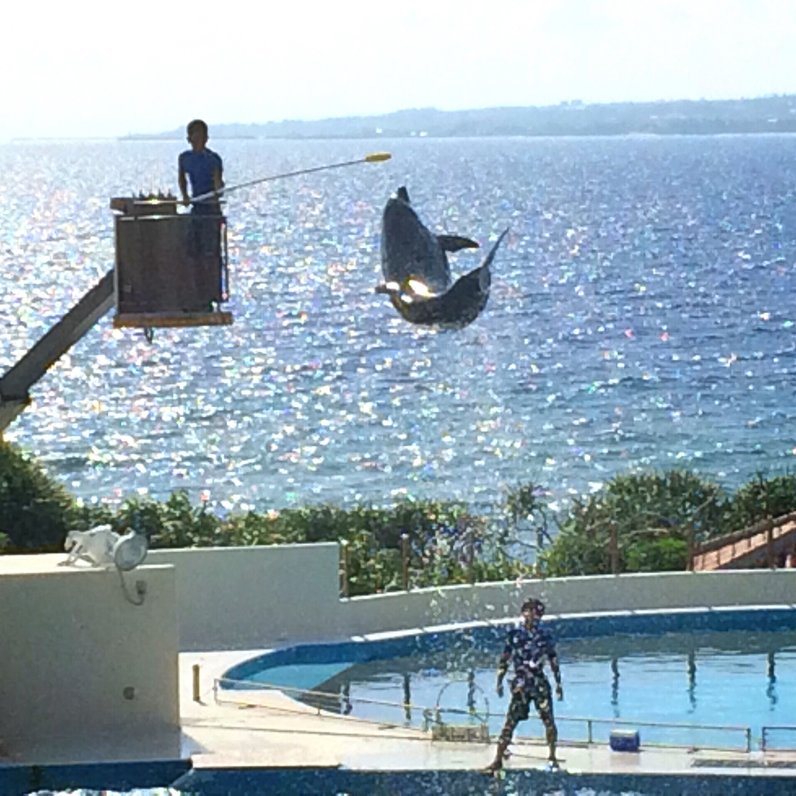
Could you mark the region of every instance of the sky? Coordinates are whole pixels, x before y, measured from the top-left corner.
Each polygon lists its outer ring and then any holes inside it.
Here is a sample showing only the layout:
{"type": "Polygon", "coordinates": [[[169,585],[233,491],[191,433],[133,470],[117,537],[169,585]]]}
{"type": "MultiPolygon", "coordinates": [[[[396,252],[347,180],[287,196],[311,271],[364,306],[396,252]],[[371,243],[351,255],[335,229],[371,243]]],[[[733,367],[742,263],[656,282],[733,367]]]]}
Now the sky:
{"type": "Polygon", "coordinates": [[[158,0],[123,2],[111,0],[34,0],[3,5],[3,44],[0,50],[0,141],[20,137],[106,137],[173,130],[198,115],[213,125],[379,114],[418,106],[446,110],[503,106],[550,105],[565,101],[601,102],[737,98],[796,92],[796,0],[269,0],[226,0],[222,2],[158,0]]]}

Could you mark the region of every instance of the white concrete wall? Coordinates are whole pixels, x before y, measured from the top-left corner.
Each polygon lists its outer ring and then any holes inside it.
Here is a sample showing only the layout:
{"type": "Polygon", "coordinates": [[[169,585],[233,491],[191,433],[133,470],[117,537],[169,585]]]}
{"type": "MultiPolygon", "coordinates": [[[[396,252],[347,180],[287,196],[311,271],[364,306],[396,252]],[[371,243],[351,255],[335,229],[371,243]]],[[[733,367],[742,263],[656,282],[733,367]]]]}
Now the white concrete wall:
{"type": "Polygon", "coordinates": [[[137,733],[176,732],[179,722],[178,691],[178,634],[174,569],[168,566],[144,566],[125,576],[132,590],[136,580],[147,583],[144,604],[136,607],[124,598],[117,570],[62,568],[63,555],[33,556],[0,556],[0,740],[12,751],[46,738],[93,739],[109,733],[123,738],[137,733]]]}
{"type": "Polygon", "coordinates": [[[533,596],[545,601],[549,615],[632,610],[782,604],[796,605],[796,570],[751,570],[708,573],[653,573],[566,578],[450,587],[351,599],[346,602],[346,627],[352,635],[442,624],[455,621],[500,619],[518,615],[522,599],[533,596]]]}
{"type": "Polygon", "coordinates": [[[372,633],[479,619],[498,619],[516,615],[521,598],[537,595],[547,602],[549,614],[705,606],[796,604],[796,570],[757,570],[708,573],[666,573],[568,578],[428,589],[340,600],[338,589],[338,548],[334,542],[315,545],[152,551],[149,561],[172,563],[176,567],[181,646],[182,650],[252,649],[299,641],[330,640],[372,633]]]}
{"type": "Polygon", "coordinates": [[[176,570],[177,596],[181,646],[182,650],[235,649],[264,646],[294,640],[314,639],[321,635],[337,636],[345,632],[339,598],[339,555],[337,542],[321,544],[149,551],[148,562],[173,564],[176,570]]]}

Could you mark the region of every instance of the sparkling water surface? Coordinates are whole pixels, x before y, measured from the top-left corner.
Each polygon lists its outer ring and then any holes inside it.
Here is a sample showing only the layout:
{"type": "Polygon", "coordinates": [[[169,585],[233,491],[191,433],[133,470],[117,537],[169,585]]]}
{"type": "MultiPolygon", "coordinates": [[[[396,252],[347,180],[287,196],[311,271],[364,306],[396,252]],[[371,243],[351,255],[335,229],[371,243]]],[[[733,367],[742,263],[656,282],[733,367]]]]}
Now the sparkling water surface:
{"type": "MultiPolygon", "coordinates": [[[[157,331],[152,345],[136,330],[113,330],[110,312],[31,390],[34,402],[9,428],[6,436],[36,454],[71,491],[84,499],[116,502],[133,493],[162,497],[180,487],[221,513],[319,502],[384,504],[404,495],[490,504],[509,486],[530,480],[548,487],[555,504],[635,468],[690,467],[732,488],[762,472],[790,469],[796,447],[794,387],[796,256],[796,136],[314,141],[211,141],[225,159],[227,184],[390,150],[392,160],[270,182],[230,194],[228,205],[233,327],[157,331]],[[451,255],[455,275],[475,266],[503,227],[512,229],[495,259],[491,299],[482,315],[464,331],[442,332],[407,325],[373,288],[380,276],[379,235],[381,207],[398,185],[405,185],[430,229],[475,237],[483,251],[451,255]]],[[[0,197],[0,290],[0,369],[6,369],[114,263],[111,196],[175,188],[179,142],[68,142],[0,146],[5,189],[0,197]]]]}

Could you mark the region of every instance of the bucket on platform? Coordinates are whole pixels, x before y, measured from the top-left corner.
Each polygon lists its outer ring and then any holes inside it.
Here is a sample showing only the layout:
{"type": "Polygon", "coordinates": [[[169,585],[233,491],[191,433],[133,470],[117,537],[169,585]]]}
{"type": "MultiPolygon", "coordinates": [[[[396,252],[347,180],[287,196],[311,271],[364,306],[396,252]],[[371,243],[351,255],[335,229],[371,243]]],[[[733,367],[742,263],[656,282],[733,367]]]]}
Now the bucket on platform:
{"type": "Polygon", "coordinates": [[[639,731],[627,729],[625,730],[612,730],[610,734],[609,741],[610,748],[614,751],[631,752],[639,752],[640,740],[639,731]]]}

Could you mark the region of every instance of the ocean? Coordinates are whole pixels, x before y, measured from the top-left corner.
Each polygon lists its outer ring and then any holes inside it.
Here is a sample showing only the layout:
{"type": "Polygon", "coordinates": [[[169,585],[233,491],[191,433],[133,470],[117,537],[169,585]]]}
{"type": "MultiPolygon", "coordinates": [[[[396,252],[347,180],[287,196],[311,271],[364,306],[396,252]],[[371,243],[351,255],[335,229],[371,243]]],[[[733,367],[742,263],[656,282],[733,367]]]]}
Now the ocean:
{"type": "MultiPolygon", "coordinates": [[[[687,467],[732,489],[760,474],[788,473],[796,455],[796,301],[796,136],[346,140],[322,141],[211,140],[209,145],[223,156],[227,185],[388,151],[393,159],[269,182],[230,194],[228,201],[232,327],[158,330],[150,344],[140,330],[114,330],[111,311],[32,388],[33,404],[6,430],[6,438],[28,450],[77,497],[114,504],[133,494],[161,498],[180,488],[221,514],[319,503],[384,505],[404,497],[461,500],[476,506],[494,505],[513,486],[530,481],[547,489],[553,509],[623,473],[687,467]],[[373,288],[380,278],[380,215],[387,198],[405,184],[420,216],[433,231],[472,236],[482,249],[450,255],[455,276],[475,267],[501,230],[511,228],[495,260],[490,302],[475,323],[457,332],[409,326],[373,288]]],[[[8,368],[114,264],[112,197],[176,189],[176,161],[182,142],[20,142],[0,147],[4,189],[0,196],[0,373],[8,368]]]]}

